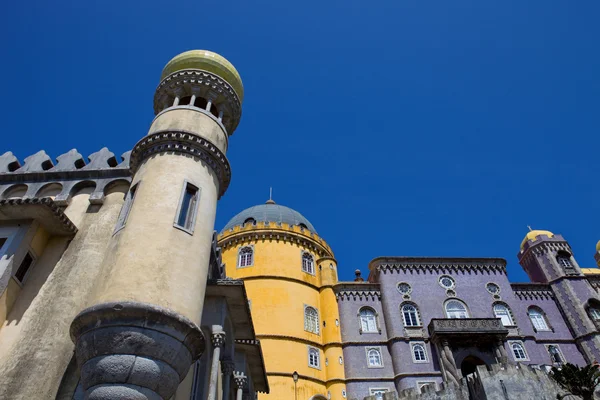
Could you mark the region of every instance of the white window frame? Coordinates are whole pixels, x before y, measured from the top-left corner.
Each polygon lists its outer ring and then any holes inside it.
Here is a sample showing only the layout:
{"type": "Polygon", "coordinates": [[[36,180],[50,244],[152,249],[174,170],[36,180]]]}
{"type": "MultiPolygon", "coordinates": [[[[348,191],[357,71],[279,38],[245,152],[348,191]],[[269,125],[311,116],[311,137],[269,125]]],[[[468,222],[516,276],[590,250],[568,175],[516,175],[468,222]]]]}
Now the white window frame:
{"type": "Polygon", "coordinates": [[[126,194],[125,193],[125,198],[120,212],[117,221],[113,234],[114,235],[125,227],[131,211],[137,193],[140,187],[141,181],[139,181],[129,187],[126,194]]]}
{"type": "Polygon", "coordinates": [[[413,363],[429,363],[429,360],[427,348],[424,342],[410,342],[410,350],[413,363]],[[414,350],[415,346],[421,346],[423,349],[425,360],[417,360],[415,356],[415,352],[414,350]]]}
{"type": "Polygon", "coordinates": [[[365,347],[365,352],[367,363],[367,367],[370,368],[384,368],[383,355],[381,350],[381,346],[368,346],[370,347],[365,347]],[[372,351],[377,351],[379,355],[379,359],[380,363],[377,365],[372,365],[371,366],[369,352],[372,351]]]}
{"type": "Polygon", "coordinates": [[[561,364],[565,364],[567,362],[564,356],[564,354],[558,344],[555,344],[551,343],[549,344],[545,344],[545,346],[547,353],[550,358],[551,363],[552,365],[556,365],[559,363],[556,363],[553,359],[551,354],[549,350],[550,346],[554,347],[558,350],[558,354],[561,359],[561,364]]]}
{"type": "Polygon", "coordinates": [[[320,334],[320,325],[319,327],[320,321],[319,312],[317,308],[309,305],[304,304],[304,331],[312,333],[318,335],[320,334]],[[316,317],[315,326],[315,330],[310,330],[308,325],[307,314],[307,310],[309,309],[314,310],[316,317]]]}
{"type": "Polygon", "coordinates": [[[252,243],[251,245],[247,245],[241,246],[238,248],[237,257],[237,268],[245,268],[254,266],[255,255],[255,251],[254,246],[252,243]],[[251,250],[251,263],[248,265],[241,266],[241,251],[248,248],[251,250]]]}
{"type": "Polygon", "coordinates": [[[320,352],[318,348],[309,345],[308,347],[307,345],[307,362],[309,367],[312,368],[320,370],[321,369],[320,360],[320,352]],[[316,359],[317,363],[315,365],[311,363],[311,351],[316,351],[317,356],[316,359]]]}
{"type": "Polygon", "coordinates": [[[530,361],[527,350],[526,351],[525,344],[521,341],[508,341],[509,348],[514,360],[517,361],[530,361]],[[524,354],[524,358],[517,358],[513,348],[513,345],[519,345],[523,351],[524,354]]]}
{"type": "Polygon", "coordinates": [[[600,309],[594,306],[590,306],[588,307],[590,318],[593,319],[591,320],[596,322],[600,321],[600,309]]]}
{"type": "Polygon", "coordinates": [[[433,381],[416,381],[416,386],[418,393],[423,393],[421,389],[425,386],[433,386],[434,390],[437,390],[437,382],[433,381]]]}
{"type": "Polygon", "coordinates": [[[400,308],[402,315],[403,322],[405,327],[421,327],[422,325],[419,310],[416,304],[410,302],[406,302],[401,304],[401,308],[400,308]],[[414,308],[415,317],[416,319],[416,324],[412,325],[413,324],[408,324],[406,318],[405,313],[403,308],[407,306],[410,306],[414,308]]]}
{"type": "Polygon", "coordinates": [[[528,317],[535,331],[537,332],[552,331],[548,320],[544,311],[541,308],[533,306],[535,307],[529,307],[527,311],[528,317]],[[542,321],[544,326],[541,328],[539,328],[534,321],[531,315],[531,309],[540,314],[535,314],[536,318],[536,321],[542,321]]]}
{"type": "MultiPolygon", "coordinates": [[[[359,309],[358,313],[359,323],[359,331],[361,334],[368,333],[380,333],[380,331],[378,319],[378,315],[377,311],[373,308],[369,306],[364,306],[359,309]],[[369,310],[373,312],[374,322],[374,328],[373,330],[369,329],[367,330],[363,329],[363,317],[360,313],[364,310],[369,310]]],[[[369,324],[367,321],[367,328],[369,328],[369,324]]]]}
{"type": "Polygon", "coordinates": [[[372,396],[376,396],[376,397],[378,400],[383,399],[383,393],[388,393],[391,391],[387,388],[369,388],[369,395],[372,396]]]}
{"type": "Polygon", "coordinates": [[[500,319],[503,326],[508,327],[514,327],[515,325],[514,319],[510,307],[506,304],[502,302],[495,302],[492,306],[492,310],[495,317],[500,319]],[[501,316],[497,316],[499,315],[496,313],[496,307],[499,306],[503,307],[506,312],[506,314],[501,314],[501,316]],[[509,324],[505,324],[502,315],[506,315],[508,319],[509,324]]]}
{"type": "Polygon", "coordinates": [[[23,287],[35,266],[38,258],[35,252],[28,245],[25,252],[23,256],[20,260],[18,264],[13,264],[12,277],[17,284],[21,287],[23,287]],[[25,274],[22,280],[19,280],[16,275],[17,272],[24,261],[28,253],[32,257],[32,261],[25,274]]]}
{"type": "MultiPolygon", "coordinates": [[[[446,300],[443,305],[446,318],[451,319],[466,319],[470,318],[470,313],[467,304],[463,301],[459,299],[455,298],[451,298],[451,299],[446,300]],[[452,302],[457,302],[463,305],[464,307],[464,316],[452,317],[450,313],[448,311],[448,304],[452,302]]],[[[453,313],[455,312],[457,311],[453,311],[453,313]]]]}
{"type": "Polygon", "coordinates": [[[452,277],[449,275],[445,275],[447,274],[443,275],[438,278],[438,284],[443,288],[447,290],[454,289],[456,288],[456,280],[452,277]],[[450,279],[452,283],[450,286],[446,286],[442,284],[442,280],[445,278],[449,278],[450,279]]]}
{"type": "Polygon", "coordinates": [[[315,258],[312,254],[307,251],[302,251],[301,254],[301,267],[302,271],[309,274],[314,276],[316,274],[315,271],[315,258]],[[310,267],[310,271],[306,270],[305,267],[304,263],[305,255],[309,256],[311,260],[310,267]]]}
{"type": "Polygon", "coordinates": [[[197,216],[200,202],[201,198],[201,187],[193,183],[186,179],[184,179],[178,203],[178,206],[175,215],[174,222],[173,226],[178,229],[183,231],[191,235],[193,235],[196,223],[197,216]],[[182,209],[183,203],[188,186],[195,190],[195,203],[187,210],[192,214],[185,219],[189,221],[189,227],[183,226],[179,224],[179,220],[182,209]]]}

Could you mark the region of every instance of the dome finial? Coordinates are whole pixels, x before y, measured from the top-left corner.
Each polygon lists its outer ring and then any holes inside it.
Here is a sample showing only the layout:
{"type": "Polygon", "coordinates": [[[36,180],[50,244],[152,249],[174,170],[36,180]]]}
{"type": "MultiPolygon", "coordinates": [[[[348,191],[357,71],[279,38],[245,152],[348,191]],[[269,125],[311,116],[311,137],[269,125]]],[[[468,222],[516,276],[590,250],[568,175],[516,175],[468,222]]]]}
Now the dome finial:
{"type": "Polygon", "coordinates": [[[265,204],[276,204],[272,198],[272,187],[270,187],[270,191],[269,200],[267,200],[265,204]]]}

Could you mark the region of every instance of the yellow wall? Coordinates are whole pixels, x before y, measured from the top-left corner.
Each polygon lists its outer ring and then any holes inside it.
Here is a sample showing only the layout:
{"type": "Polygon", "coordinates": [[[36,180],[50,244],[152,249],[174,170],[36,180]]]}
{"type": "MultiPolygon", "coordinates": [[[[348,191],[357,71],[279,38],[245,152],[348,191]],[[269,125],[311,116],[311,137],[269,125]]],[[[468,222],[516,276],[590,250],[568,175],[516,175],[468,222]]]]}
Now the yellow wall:
{"type": "Polygon", "coordinates": [[[261,342],[270,388],[270,395],[259,394],[259,400],[294,399],[294,383],[291,375],[295,370],[301,375],[296,388],[299,400],[308,400],[312,395],[320,394],[327,397],[327,391],[331,390],[331,399],[343,400],[341,393],[345,389],[343,365],[339,365],[339,358],[342,354],[340,329],[337,302],[331,286],[337,282],[337,266],[330,248],[324,240],[298,228],[285,225],[281,227],[267,226],[259,222],[256,226],[237,227],[219,236],[219,242],[223,250],[223,261],[226,265],[227,276],[244,280],[251,305],[251,310],[256,333],[261,342]],[[319,334],[304,331],[304,306],[311,306],[317,309],[319,314],[319,334]],[[238,250],[244,246],[254,246],[253,266],[238,268],[238,250]],[[316,270],[314,275],[302,271],[302,251],[307,251],[314,256],[316,270]],[[320,369],[308,367],[308,345],[320,350],[320,369]]]}

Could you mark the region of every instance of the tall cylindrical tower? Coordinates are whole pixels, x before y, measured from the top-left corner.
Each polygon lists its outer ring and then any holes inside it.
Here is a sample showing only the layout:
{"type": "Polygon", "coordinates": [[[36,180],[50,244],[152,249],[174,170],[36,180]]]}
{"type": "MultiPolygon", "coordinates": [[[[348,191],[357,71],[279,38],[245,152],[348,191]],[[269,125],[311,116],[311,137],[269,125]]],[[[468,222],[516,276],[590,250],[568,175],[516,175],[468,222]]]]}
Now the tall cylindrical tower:
{"type": "Polygon", "coordinates": [[[261,342],[270,388],[270,394],[260,395],[259,399],[324,399],[343,400],[345,395],[345,380],[338,308],[332,287],[337,281],[337,266],[330,247],[318,234],[310,222],[299,213],[269,200],[266,204],[255,206],[243,211],[230,220],[219,236],[219,240],[228,276],[244,280],[249,299],[256,333],[261,342]],[[294,383],[294,370],[299,378],[294,383]]]}
{"type": "Polygon", "coordinates": [[[239,74],[225,58],[208,51],[188,51],[173,58],[165,67],[154,98],[155,117],[147,135],[136,144],[131,154],[131,168],[134,176],[104,261],[104,278],[97,286],[93,304],[76,317],[71,327],[71,335],[75,342],[82,383],[88,399],[146,398],[153,399],[169,399],[193,362],[203,351],[204,339],[199,328],[204,301],[217,199],[226,191],[230,180],[230,166],[225,156],[229,138],[240,121],[243,87],[239,74]]]}

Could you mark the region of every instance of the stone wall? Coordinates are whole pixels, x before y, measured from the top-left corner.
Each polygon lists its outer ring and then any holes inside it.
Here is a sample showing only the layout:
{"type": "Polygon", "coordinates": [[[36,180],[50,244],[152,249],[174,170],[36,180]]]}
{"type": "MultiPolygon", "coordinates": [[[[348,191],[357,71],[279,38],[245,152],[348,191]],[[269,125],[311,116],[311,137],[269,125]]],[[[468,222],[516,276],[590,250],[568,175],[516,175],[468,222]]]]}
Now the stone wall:
{"type": "MultiPolygon", "coordinates": [[[[489,372],[485,366],[479,366],[476,372],[463,379],[461,387],[449,386],[436,391],[432,388],[425,387],[422,394],[415,389],[402,390],[398,395],[395,391],[383,395],[382,400],[500,400],[527,399],[550,400],[556,399],[557,394],[565,394],[542,368],[522,364],[512,365],[494,364],[489,372]]],[[[580,397],[570,395],[563,398],[567,400],[576,400],[580,397]]],[[[380,400],[375,396],[368,396],[363,400],[380,400]]]]}

